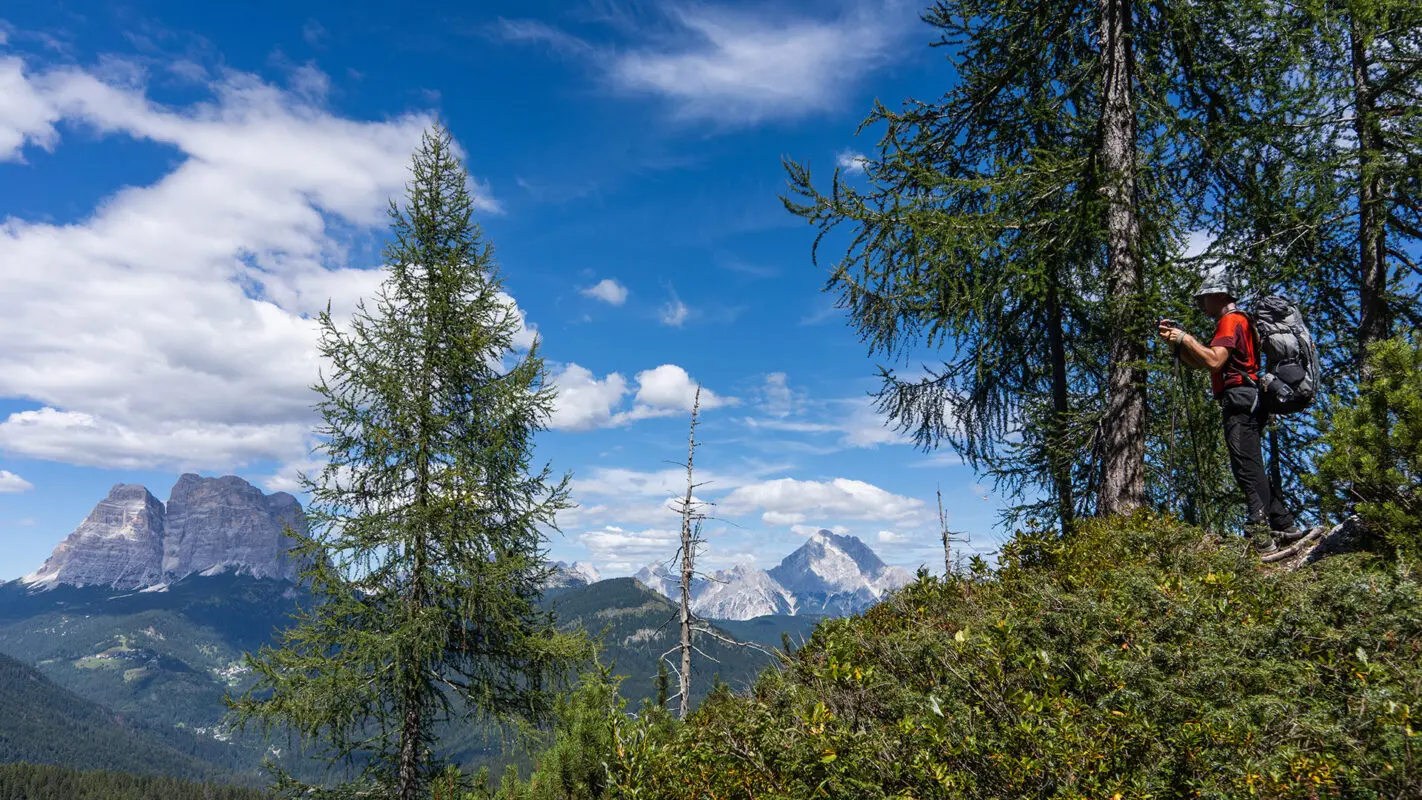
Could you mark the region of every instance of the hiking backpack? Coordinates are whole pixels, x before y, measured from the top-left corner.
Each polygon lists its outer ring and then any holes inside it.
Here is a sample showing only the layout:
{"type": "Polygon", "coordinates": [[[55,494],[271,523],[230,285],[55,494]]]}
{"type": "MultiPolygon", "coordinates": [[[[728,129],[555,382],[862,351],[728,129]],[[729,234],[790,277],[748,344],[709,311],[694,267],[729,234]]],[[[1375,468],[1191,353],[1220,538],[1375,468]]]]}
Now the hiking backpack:
{"type": "Polygon", "coordinates": [[[1277,414],[1291,414],[1307,409],[1315,400],[1319,387],[1319,360],[1313,339],[1296,304],[1282,296],[1270,295],[1260,300],[1247,314],[1254,329],[1258,351],[1268,358],[1266,367],[1259,375],[1260,401],[1269,412],[1277,414]]]}

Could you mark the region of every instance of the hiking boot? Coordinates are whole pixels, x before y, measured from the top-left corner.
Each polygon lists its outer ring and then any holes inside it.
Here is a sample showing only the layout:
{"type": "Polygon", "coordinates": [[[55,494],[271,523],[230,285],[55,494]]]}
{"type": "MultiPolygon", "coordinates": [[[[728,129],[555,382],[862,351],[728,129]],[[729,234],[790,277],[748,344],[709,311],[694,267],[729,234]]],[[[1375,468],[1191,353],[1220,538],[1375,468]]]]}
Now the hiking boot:
{"type": "Polygon", "coordinates": [[[1308,531],[1299,527],[1297,524],[1292,524],[1284,529],[1271,531],[1272,538],[1278,542],[1287,543],[1285,544],[1296,542],[1306,536],[1308,531]]]}
{"type": "Polygon", "coordinates": [[[1267,526],[1258,526],[1253,525],[1245,527],[1245,535],[1251,546],[1260,555],[1277,552],[1278,548],[1267,526]]]}

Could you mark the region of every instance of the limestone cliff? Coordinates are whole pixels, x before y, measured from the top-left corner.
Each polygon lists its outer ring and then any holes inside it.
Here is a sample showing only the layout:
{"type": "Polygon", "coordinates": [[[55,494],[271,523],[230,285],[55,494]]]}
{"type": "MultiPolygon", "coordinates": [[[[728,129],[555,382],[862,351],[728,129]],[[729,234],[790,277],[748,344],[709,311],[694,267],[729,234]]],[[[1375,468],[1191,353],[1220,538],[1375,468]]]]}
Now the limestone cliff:
{"type": "Polygon", "coordinates": [[[294,496],[280,492],[268,495],[237,476],[207,478],[184,473],[173,488],[166,507],[141,485],[119,484],[55,550],[40,569],[22,579],[28,584],[47,588],[58,584],[107,586],[117,589],[141,589],[172,582],[196,573],[237,572],[265,578],[295,579],[297,568],[284,553],[291,543],[283,533],[285,525],[304,531],[303,511],[294,496]]]}

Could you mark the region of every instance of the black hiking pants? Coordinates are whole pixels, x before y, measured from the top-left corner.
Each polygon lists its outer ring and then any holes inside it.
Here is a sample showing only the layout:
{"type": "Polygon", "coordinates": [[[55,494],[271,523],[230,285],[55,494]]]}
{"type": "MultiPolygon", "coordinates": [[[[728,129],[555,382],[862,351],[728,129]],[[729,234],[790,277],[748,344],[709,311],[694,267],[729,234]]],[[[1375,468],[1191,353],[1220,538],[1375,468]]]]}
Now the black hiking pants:
{"type": "Polygon", "coordinates": [[[1237,387],[1227,391],[1221,400],[1225,438],[1232,471],[1238,485],[1246,499],[1248,525],[1267,526],[1273,530],[1285,530],[1294,524],[1294,518],[1285,505],[1279,486],[1271,485],[1262,454],[1262,434],[1269,416],[1254,400],[1258,392],[1251,387],[1237,387]]]}

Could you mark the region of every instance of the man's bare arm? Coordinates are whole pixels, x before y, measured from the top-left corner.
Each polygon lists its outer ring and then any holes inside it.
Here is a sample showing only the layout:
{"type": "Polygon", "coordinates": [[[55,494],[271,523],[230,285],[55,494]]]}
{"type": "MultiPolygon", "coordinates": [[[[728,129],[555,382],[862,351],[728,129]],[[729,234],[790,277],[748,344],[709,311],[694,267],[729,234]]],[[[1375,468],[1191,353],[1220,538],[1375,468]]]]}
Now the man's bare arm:
{"type": "Polygon", "coordinates": [[[1214,371],[1222,368],[1228,362],[1229,352],[1225,347],[1206,347],[1191,335],[1177,328],[1162,326],[1159,330],[1160,336],[1173,343],[1178,343],[1181,360],[1189,366],[1214,371]]]}

